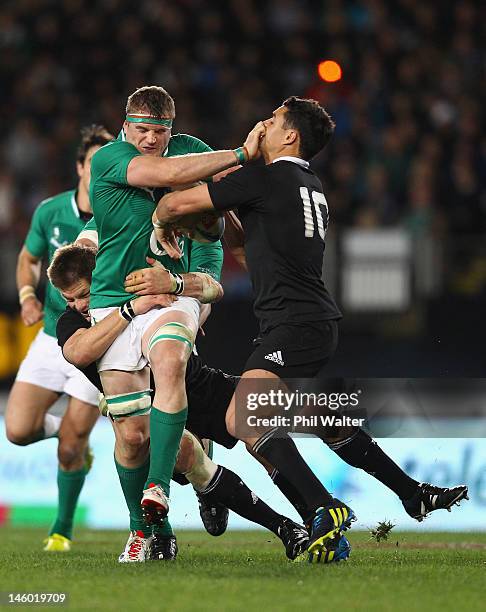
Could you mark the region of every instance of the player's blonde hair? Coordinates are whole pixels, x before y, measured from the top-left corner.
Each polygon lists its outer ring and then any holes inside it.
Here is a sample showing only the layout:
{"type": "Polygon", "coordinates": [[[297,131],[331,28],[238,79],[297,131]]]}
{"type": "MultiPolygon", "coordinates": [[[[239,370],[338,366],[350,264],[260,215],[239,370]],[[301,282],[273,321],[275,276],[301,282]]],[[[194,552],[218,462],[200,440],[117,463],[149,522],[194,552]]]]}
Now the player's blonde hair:
{"type": "Polygon", "coordinates": [[[131,114],[139,112],[147,113],[151,116],[157,118],[175,118],[175,104],[173,99],[167,91],[163,87],[157,86],[144,86],[139,88],[128,97],[126,108],[126,113],[131,114]]]}

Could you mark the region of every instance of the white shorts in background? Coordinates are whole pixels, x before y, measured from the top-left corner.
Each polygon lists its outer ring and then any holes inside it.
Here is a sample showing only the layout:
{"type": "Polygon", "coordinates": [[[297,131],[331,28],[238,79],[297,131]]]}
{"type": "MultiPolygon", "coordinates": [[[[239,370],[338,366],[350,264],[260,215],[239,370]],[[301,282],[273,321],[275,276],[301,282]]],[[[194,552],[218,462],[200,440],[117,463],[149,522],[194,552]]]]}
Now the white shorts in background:
{"type": "Polygon", "coordinates": [[[64,393],[89,404],[97,406],[99,393],[98,389],[74,366],[66,361],[55,338],[47,335],[42,328],[36,336],[30,347],[26,356],[21,364],[16,377],[16,381],[28,383],[60,393],[64,393]]]}
{"type": "MultiPolygon", "coordinates": [[[[197,299],[183,296],[177,299],[171,306],[160,309],[153,309],[142,315],[137,315],[98,361],[97,366],[99,372],[108,370],[137,371],[148,365],[148,361],[142,353],[142,338],[147,329],[151,326],[156,319],[173,311],[182,311],[191,316],[197,329],[199,320],[200,303],[197,299]]],[[[105,307],[89,310],[93,324],[102,320],[118,307],[105,307]]]]}

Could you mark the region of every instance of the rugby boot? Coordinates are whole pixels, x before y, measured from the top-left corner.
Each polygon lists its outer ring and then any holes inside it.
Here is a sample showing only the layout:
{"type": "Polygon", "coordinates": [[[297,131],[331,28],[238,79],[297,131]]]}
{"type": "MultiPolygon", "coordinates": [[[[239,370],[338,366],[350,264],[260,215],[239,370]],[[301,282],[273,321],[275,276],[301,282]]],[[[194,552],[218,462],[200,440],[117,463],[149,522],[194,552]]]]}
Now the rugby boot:
{"type": "Polygon", "coordinates": [[[151,546],[151,560],[164,560],[168,561],[176,559],[178,551],[177,540],[175,535],[162,535],[155,533],[152,539],[151,546]]]}
{"type": "Polygon", "coordinates": [[[68,538],[62,535],[57,533],[53,533],[47,537],[44,541],[45,545],[43,549],[44,551],[55,552],[67,552],[71,550],[72,541],[68,538]]]}
{"type": "Polygon", "coordinates": [[[151,485],[149,488],[144,490],[141,503],[144,519],[147,525],[159,525],[161,526],[169,510],[169,501],[161,485],[151,485]]]}
{"type": "Polygon", "coordinates": [[[118,561],[122,563],[144,562],[150,559],[151,551],[151,543],[152,537],[146,537],[142,531],[131,531],[124,550],[120,555],[118,561]]]}
{"type": "Polygon", "coordinates": [[[278,528],[278,535],[285,547],[286,555],[289,559],[293,560],[307,549],[307,547],[309,540],[309,535],[306,529],[302,526],[287,518],[283,518],[282,522],[278,528]]]}
{"type": "Polygon", "coordinates": [[[350,556],[351,550],[351,546],[348,540],[342,533],[339,533],[331,539],[324,546],[313,553],[309,552],[308,555],[308,563],[326,563],[339,562],[345,560],[350,556]]]}
{"type": "Polygon", "coordinates": [[[222,504],[210,501],[205,499],[205,496],[196,493],[199,505],[199,510],[202,522],[207,532],[213,536],[219,536],[226,532],[228,522],[229,510],[222,504]]]}
{"type": "Polygon", "coordinates": [[[357,519],[352,509],[338,499],[334,499],[332,503],[326,506],[317,509],[310,525],[310,539],[308,549],[309,553],[316,553],[325,546],[327,542],[337,536],[341,531],[345,531],[351,527],[351,523],[357,519]]]}
{"type": "Polygon", "coordinates": [[[405,511],[413,518],[421,523],[427,515],[432,512],[439,509],[446,509],[450,512],[451,508],[454,504],[458,505],[462,499],[468,500],[468,488],[465,484],[450,488],[445,488],[432,485],[428,483],[422,483],[418,485],[416,493],[409,500],[402,500],[405,511]]]}

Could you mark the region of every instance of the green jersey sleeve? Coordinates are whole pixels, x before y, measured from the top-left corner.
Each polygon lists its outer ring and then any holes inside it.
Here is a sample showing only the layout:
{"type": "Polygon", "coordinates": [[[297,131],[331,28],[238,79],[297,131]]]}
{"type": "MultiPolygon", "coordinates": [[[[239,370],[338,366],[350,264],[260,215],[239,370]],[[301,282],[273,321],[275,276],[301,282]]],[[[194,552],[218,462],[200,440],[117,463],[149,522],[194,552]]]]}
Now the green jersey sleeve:
{"type": "Polygon", "coordinates": [[[96,231],[98,230],[94,216],[92,218],[87,221],[82,231],[90,230],[92,231],[96,231]]]}
{"type": "Polygon", "coordinates": [[[25,242],[25,246],[29,253],[35,257],[42,258],[48,251],[48,240],[46,228],[46,218],[47,210],[44,205],[50,200],[46,200],[40,204],[34,212],[29,230],[25,242]]]}
{"type": "Polygon", "coordinates": [[[204,153],[214,151],[211,147],[201,140],[193,136],[186,134],[176,134],[171,138],[167,152],[168,157],[169,156],[190,154],[193,153],[204,153]]]}
{"type": "Polygon", "coordinates": [[[93,180],[102,179],[107,182],[119,185],[128,185],[127,178],[127,169],[130,162],[133,158],[141,155],[133,145],[125,141],[116,140],[107,144],[97,151],[92,159],[91,172],[93,180]]]}
{"type": "Polygon", "coordinates": [[[219,282],[220,280],[224,257],[222,245],[220,241],[213,243],[205,244],[193,241],[191,243],[188,272],[198,272],[210,274],[213,278],[219,282]]]}

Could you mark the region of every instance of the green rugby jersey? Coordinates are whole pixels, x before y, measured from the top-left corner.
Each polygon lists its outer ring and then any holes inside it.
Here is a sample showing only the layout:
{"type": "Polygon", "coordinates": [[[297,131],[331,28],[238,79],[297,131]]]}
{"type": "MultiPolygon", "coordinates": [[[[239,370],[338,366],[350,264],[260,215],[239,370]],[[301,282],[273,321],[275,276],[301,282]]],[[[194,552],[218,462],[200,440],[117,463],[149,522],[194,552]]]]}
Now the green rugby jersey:
{"type": "MultiPolygon", "coordinates": [[[[73,242],[86,224],[86,218],[81,218],[76,202],[76,190],[71,190],[47,199],[41,202],[35,211],[32,219],[30,228],[25,241],[25,247],[30,254],[40,259],[47,257],[50,264],[55,251],[60,247],[73,242]]],[[[66,302],[58,290],[48,281],[46,288],[46,292],[44,304],[44,332],[56,338],[56,321],[66,308],[66,302]]]]}
{"type": "MultiPolygon", "coordinates": [[[[147,267],[146,256],[154,257],[172,272],[179,273],[199,271],[209,273],[219,281],[223,260],[223,250],[220,242],[205,244],[194,242],[184,237],[178,238],[183,255],[180,260],[173,260],[160,248],[153,233],[152,216],[158,200],[162,194],[155,194],[154,190],[132,187],[127,182],[127,167],[131,160],[140,154],[134,145],[119,139],[102,147],[92,158],[90,189],[90,197],[94,215],[93,221],[85,229],[97,229],[99,246],[92,278],[90,308],[101,308],[121,305],[134,296],[124,291],[124,282],[127,275],[134,270],[147,267]]],[[[171,137],[165,156],[170,156],[211,151],[210,147],[198,139],[184,134],[178,134],[171,137]]]]}

